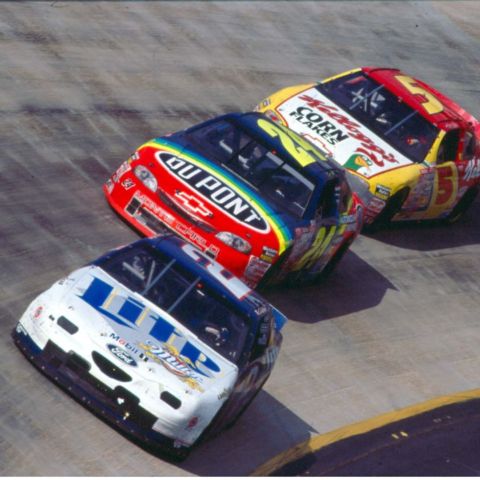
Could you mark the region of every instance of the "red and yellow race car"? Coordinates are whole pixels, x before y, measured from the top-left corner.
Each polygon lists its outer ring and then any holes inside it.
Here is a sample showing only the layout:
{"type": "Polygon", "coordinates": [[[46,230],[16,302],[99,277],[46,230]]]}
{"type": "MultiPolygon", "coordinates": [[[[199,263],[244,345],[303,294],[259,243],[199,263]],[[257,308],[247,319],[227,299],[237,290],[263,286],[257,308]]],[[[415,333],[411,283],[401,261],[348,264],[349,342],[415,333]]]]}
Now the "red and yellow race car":
{"type": "Polygon", "coordinates": [[[343,169],[295,132],[276,124],[260,113],[251,113],[224,115],[165,137],[157,138],[141,146],[128,161],[123,163],[105,184],[104,191],[111,206],[128,222],[147,236],[154,236],[168,229],[196,246],[241,278],[251,287],[285,281],[310,281],[332,270],[359,232],[363,215],[361,204],[351,191],[343,169]]]}
{"type": "Polygon", "coordinates": [[[255,109],[266,114],[273,120],[296,131],[331,154],[347,170],[350,185],[363,201],[365,208],[365,224],[383,225],[392,220],[417,220],[443,218],[450,222],[457,220],[472,203],[479,189],[480,177],[480,123],[456,103],[427,84],[396,69],[388,68],[364,67],[345,72],[318,83],[288,87],[273,94],[261,102],[255,109]]]}

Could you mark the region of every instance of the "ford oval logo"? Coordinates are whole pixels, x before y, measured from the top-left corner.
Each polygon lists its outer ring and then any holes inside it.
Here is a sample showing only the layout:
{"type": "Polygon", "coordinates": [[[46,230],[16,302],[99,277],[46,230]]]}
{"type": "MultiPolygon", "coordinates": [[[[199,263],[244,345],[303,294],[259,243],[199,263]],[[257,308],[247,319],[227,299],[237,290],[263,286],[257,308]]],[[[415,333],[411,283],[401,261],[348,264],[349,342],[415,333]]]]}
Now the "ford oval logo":
{"type": "Polygon", "coordinates": [[[114,355],[123,362],[131,366],[136,366],[137,364],[136,362],[127,351],[118,346],[110,344],[108,344],[107,347],[113,355],[114,355]]]}

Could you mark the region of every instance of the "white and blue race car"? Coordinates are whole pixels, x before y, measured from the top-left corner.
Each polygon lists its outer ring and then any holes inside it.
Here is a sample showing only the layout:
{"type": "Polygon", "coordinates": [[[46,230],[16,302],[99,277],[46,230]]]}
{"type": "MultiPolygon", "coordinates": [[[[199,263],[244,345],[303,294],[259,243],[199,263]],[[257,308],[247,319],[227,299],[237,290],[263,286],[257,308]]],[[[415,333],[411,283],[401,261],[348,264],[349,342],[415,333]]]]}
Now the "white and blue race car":
{"type": "Polygon", "coordinates": [[[29,360],[86,406],[144,444],[181,459],[186,455],[193,445],[232,424],[251,402],[270,375],[282,341],[280,331],[287,319],[282,314],[212,259],[178,237],[168,235],[139,241],[108,253],[64,278],[33,300],[12,333],[15,342],[29,360]]]}

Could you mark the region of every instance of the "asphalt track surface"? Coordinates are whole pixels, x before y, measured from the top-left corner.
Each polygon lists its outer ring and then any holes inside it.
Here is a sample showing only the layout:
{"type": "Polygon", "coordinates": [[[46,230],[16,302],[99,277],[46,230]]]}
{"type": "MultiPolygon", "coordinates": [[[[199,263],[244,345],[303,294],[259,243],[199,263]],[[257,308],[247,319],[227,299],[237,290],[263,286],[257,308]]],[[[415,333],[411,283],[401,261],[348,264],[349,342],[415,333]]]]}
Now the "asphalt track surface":
{"type": "Polygon", "coordinates": [[[480,476],[480,398],[468,401],[441,407],[403,420],[395,422],[361,435],[353,436],[310,453],[272,472],[270,476],[333,476],[337,477],[356,476],[374,476],[378,477],[393,476],[425,476],[434,477],[457,476],[480,476]]]}
{"type": "Polygon", "coordinates": [[[0,2],[0,401],[0,475],[107,475],[247,475],[268,460],[308,438],[437,397],[480,387],[480,200],[476,201],[468,215],[455,226],[406,225],[358,239],[327,284],[309,288],[271,291],[266,296],[289,316],[284,345],[271,379],[236,426],[197,449],[184,463],[176,465],[150,454],[123,437],[50,383],[24,359],[10,340],[10,331],[30,301],[54,281],[111,248],[138,239],[138,235],[119,220],[106,204],[100,187],[107,177],[144,141],[224,112],[248,110],[268,94],[286,85],[305,83],[361,65],[396,66],[435,85],[475,114],[480,115],[480,38],[477,27],[480,4],[475,2],[71,2],[0,2]]]}

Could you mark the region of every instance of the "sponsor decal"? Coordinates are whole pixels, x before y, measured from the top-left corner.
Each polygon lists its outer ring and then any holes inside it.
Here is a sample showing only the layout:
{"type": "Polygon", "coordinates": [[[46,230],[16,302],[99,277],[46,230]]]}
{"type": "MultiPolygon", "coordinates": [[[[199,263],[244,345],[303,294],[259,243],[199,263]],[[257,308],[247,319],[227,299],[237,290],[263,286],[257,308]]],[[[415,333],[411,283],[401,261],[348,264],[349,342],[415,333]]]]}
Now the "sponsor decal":
{"type": "Polygon", "coordinates": [[[370,201],[368,205],[368,209],[373,212],[378,213],[385,207],[386,202],[383,200],[379,198],[375,197],[371,197],[370,201]]]}
{"type": "Polygon", "coordinates": [[[355,214],[352,214],[348,215],[341,215],[340,218],[340,223],[343,224],[348,224],[355,223],[356,221],[357,215],[355,214]]]}
{"type": "Polygon", "coordinates": [[[149,210],[159,218],[164,223],[171,226],[175,221],[175,217],[159,206],[148,197],[145,195],[136,192],[134,199],[135,198],[149,210]]]}
{"type": "Polygon", "coordinates": [[[350,136],[334,125],[334,124],[327,120],[321,115],[310,108],[303,106],[299,106],[296,110],[291,112],[290,115],[300,123],[322,138],[331,145],[334,145],[348,138],[350,136]]]}
{"type": "Polygon", "coordinates": [[[204,391],[199,382],[203,381],[200,375],[195,373],[191,360],[187,356],[182,356],[176,348],[172,345],[165,344],[157,345],[148,340],[144,343],[139,343],[139,348],[141,348],[146,356],[162,366],[170,372],[177,376],[191,388],[200,392],[204,391]]]}
{"type": "Polygon", "coordinates": [[[182,191],[175,192],[175,196],[178,202],[184,206],[187,210],[195,214],[198,214],[204,217],[213,217],[212,212],[206,207],[204,203],[194,196],[182,191]]]}
{"type": "Polygon", "coordinates": [[[107,344],[107,348],[109,349],[111,353],[123,362],[131,366],[136,366],[137,364],[136,362],[127,351],[120,347],[116,345],[111,344],[107,344]]]}
{"type": "Polygon", "coordinates": [[[412,189],[402,207],[402,212],[411,212],[423,210],[426,210],[430,203],[432,198],[435,176],[435,168],[425,168],[420,171],[420,176],[416,184],[412,189]]]}
{"type": "Polygon", "coordinates": [[[113,175],[111,177],[114,183],[118,183],[119,180],[126,172],[131,170],[131,165],[127,162],[123,162],[113,175]]]}
{"type": "Polygon", "coordinates": [[[465,181],[469,181],[480,177],[480,159],[475,159],[468,162],[466,168],[465,167],[464,179],[465,181]]]}
{"type": "Polygon", "coordinates": [[[375,195],[385,200],[390,196],[391,190],[391,189],[387,187],[380,184],[377,184],[375,190],[375,195]]]}
{"type": "Polygon", "coordinates": [[[245,270],[244,277],[245,275],[245,282],[249,285],[255,286],[263,277],[271,266],[271,262],[264,261],[257,257],[252,255],[250,258],[245,270]]]}
{"type": "MultiPolygon", "coordinates": [[[[207,249],[207,240],[192,229],[192,227],[186,225],[180,222],[176,221],[174,225],[175,230],[179,232],[183,236],[188,239],[192,242],[198,245],[203,249],[207,249]]],[[[215,252],[215,256],[219,254],[220,249],[210,244],[209,249],[210,251],[215,252]]]]}
{"type": "Polygon", "coordinates": [[[23,325],[19,322],[16,326],[16,331],[17,333],[21,333],[27,336],[29,336],[28,335],[27,331],[23,325]]]}
{"type": "Polygon", "coordinates": [[[215,373],[220,372],[220,367],[206,354],[188,340],[181,332],[177,331],[173,325],[136,299],[117,292],[112,285],[97,277],[93,277],[86,290],[77,296],[108,319],[124,327],[130,328],[145,337],[150,336],[160,344],[167,344],[173,346],[181,357],[189,360],[188,365],[197,374],[210,377],[215,373]]]}
{"type": "MultiPolygon", "coordinates": [[[[131,204],[136,201],[159,220],[178,233],[189,241],[195,244],[203,250],[206,250],[213,258],[217,257],[220,251],[219,247],[209,243],[204,237],[199,234],[190,226],[185,225],[165,210],[159,206],[148,197],[139,193],[137,191],[126,209],[128,213],[131,204]]],[[[137,211],[133,215],[138,221],[143,223],[142,214],[137,211]]]]}
{"type": "Polygon", "coordinates": [[[130,189],[136,185],[134,181],[132,179],[128,178],[121,182],[121,184],[125,190],[129,190],[130,189]]]}
{"type": "Polygon", "coordinates": [[[212,174],[197,164],[191,162],[185,158],[181,158],[173,154],[166,152],[158,151],[155,155],[158,162],[184,184],[193,189],[206,200],[215,205],[226,214],[234,220],[255,230],[263,233],[269,231],[269,225],[256,209],[252,206],[250,202],[220,178],[212,174]]]}
{"type": "Polygon", "coordinates": [[[265,246],[263,246],[262,251],[265,256],[271,257],[273,258],[277,256],[278,255],[278,251],[275,249],[265,246]]]}
{"type": "Polygon", "coordinates": [[[190,419],[186,427],[186,430],[192,430],[197,426],[199,421],[199,417],[195,416],[190,419]]]}
{"type": "Polygon", "coordinates": [[[345,168],[355,171],[362,174],[368,174],[373,163],[368,157],[368,156],[362,153],[362,149],[358,149],[353,155],[352,154],[344,165],[345,168]],[[363,169],[363,171],[359,171],[363,169]]]}
{"type": "Polygon", "coordinates": [[[44,307],[42,306],[38,306],[34,311],[32,315],[32,317],[34,320],[38,320],[41,318],[43,311],[44,307]]]}
{"type": "MultiPolygon", "coordinates": [[[[177,156],[182,153],[182,158],[187,158],[188,161],[194,165],[198,165],[204,170],[211,173],[216,177],[219,177],[233,190],[241,189],[242,187],[230,174],[217,166],[210,163],[202,157],[191,152],[182,152],[176,144],[171,142],[164,138],[160,138],[146,143],[140,149],[147,148],[162,149],[161,154],[177,156]]],[[[282,221],[277,221],[273,211],[269,205],[261,198],[256,196],[255,192],[246,189],[245,194],[249,200],[249,202],[256,211],[260,213],[260,217],[269,219],[267,225],[268,230],[261,233],[266,233],[273,229],[279,243],[279,253],[282,254],[292,241],[292,236],[291,232],[282,221]]]]}
{"type": "Polygon", "coordinates": [[[313,98],[308,95],[304,94],[299,96],[299,100],[304,101],[311,108],[325,114],[345,128],[349,136],[359,141],[362,147],[368,151],[368,156],[378,167],[385,167],[385,162],[395,164],[399,162],[392,153],[388,153],[374,142],[371,138],[366,135],[361,131],[362,127],[359,123],[354,122],[347,117],[336,107],[332,105],[328,105],[321,100],[313,98]]]}
{"type": "Polygon", "coordinates": [[[122,338],[118,335],[112,332],[111,334],[110,332],[109,338],[117,342],[122,347],[137,355],[140,355],[140,351],[133,345],[131,344],[126,340],[122,338]]]}

